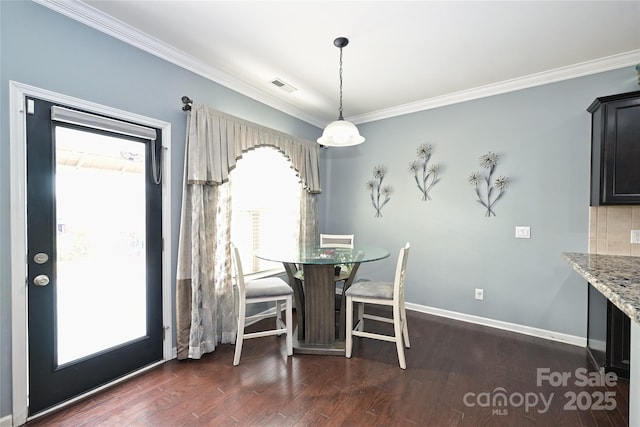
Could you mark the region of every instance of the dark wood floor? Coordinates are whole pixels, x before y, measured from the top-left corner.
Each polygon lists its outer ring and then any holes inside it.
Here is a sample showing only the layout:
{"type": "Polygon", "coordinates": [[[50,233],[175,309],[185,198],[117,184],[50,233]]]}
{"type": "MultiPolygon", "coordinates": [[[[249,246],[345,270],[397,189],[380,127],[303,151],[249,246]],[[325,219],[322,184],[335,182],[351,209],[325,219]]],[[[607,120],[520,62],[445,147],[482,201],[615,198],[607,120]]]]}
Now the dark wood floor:
{"type": "Polygon", "coordinates": [[[28,426],[308,426],[312,425],[395,426],[626,426],[628,422],[628,383],[620,379],[615,386],[580,386],[575,369],[586,368],[592,372],[584,349],[577,347],[417,313],[409,312],[411,349],[407,350],[407,371],[398,368],[395,344],[356,338],[352,360],[337,356],[285,355],[283,337],[267,337],[245,341],[241,362],[238,367],[232,367],[233,345],[222,345],[201,360],[173,361],[69,407],[30,422],[28,426]],[[537,371],[545,368],[554,375],[571,375],[564,385],[550,386],[548,380],[537,386],[537,371]],[[506,396],[506,406],[500,406],[500,396],[506,396]],[[541,397],[550,402],[549,408],[542,403],[541,397]],[[522,400],[532,403],[527,410],[522,400]]]}

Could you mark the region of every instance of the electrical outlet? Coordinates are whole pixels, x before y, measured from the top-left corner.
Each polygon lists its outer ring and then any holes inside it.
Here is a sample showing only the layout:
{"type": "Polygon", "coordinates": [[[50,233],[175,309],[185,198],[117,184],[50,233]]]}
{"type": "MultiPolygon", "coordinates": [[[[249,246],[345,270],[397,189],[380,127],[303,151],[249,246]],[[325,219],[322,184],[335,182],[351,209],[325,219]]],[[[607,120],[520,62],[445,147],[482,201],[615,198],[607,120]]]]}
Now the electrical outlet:
{"type": "Polygon", "coordinates": [[[475,291],[475,299],[478,300],[483,300],[483,289],[480,289],[476,288],[475,291]]]}
{"type": "Polygon", "coordinates": [[[640,230],[631,230],[631,234],[630,243],[633,244],[640,244],[640,230]]]}

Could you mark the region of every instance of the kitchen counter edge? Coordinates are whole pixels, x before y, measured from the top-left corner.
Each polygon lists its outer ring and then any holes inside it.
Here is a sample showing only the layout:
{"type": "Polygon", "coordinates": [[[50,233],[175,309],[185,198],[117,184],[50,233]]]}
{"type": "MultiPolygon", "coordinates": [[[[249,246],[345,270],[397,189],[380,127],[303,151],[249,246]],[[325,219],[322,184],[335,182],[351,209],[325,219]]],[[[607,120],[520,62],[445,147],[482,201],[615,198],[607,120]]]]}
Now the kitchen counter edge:
{"type": "Polygon", "coordinates": [[[635,322],[640,324],[640,257],[564,252],[561,257],[577,272],[616,306],[635,322]]]}

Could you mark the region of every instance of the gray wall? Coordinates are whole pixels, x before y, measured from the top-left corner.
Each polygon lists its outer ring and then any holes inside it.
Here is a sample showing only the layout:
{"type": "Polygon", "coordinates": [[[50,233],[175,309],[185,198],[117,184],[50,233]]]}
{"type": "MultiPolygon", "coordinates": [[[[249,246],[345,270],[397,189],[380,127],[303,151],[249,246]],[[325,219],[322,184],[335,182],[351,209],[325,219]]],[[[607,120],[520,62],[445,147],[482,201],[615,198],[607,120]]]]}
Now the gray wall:
{"type": "Polygon", "coordinates": [[[186,117],[180,99],[183,94],[223,111],[287,133],[312,140],[320,136],[320,129],[264,105],[176,66],[141,51],[34,3],[30,2],[0,1],[0,107],[0,381],[0,418],[11,413],[11,292],[9,250],[9,116],[8,81],[12,80],[172,123],[173,185],[171,196],[174,203],[174,222],[172,226],[174,269],[177,250],[186,117]]]}
{"type": "Polygon", "coordinates": [[[584,281],[560,258],[563,251],[587,251],[590,160],[590,115],[585,111],[595,97],[638,90],[635,69],[618,70],[360,125],[359,129],[368,140],[360,147],[327,150],[328,170],[322,229],[326,232],[355,233],[358,242],[384,246],[393,250],[392,257],[383,262],[362,265],[360,275],[367,278],[382,277],[392,280],[397,251],[406,240],[411,242],[406,297],[408,302],[583,337],[586,333],[586,289],[584,281]],[[481,170],[477,158],[489,151],[498,153],[500,158],[495,174],[509,176],[511,182],[502,198],[495,206],[496,217],[487,218],[467,179],[472,171],[481,170]],[[442,163],[441,182],[435,185],[431,193],[432,200],[424,202],[408,169],[409,163],[416,159],[416,147],[426,142],[433,143],[434,149],[431,162],[442,163]],[[382,210],[383,218],[375,218],[365,183],[372,178],[372,168],[380,163],[389,169],[384,181],[395,189],[390,201],[382,210]],[[531,226],[531,240],[514,239],[515,225],[531,226]],[[474,288],[484,288],[484,301],[474,301],[474,288]]]}

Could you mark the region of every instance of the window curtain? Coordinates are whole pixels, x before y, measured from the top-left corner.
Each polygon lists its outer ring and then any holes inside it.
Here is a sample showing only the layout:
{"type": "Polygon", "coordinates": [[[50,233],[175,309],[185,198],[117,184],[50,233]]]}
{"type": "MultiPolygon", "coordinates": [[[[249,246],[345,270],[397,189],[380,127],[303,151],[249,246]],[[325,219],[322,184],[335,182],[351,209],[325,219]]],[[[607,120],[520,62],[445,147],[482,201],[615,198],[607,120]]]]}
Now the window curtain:
{"type": "Polygon", "coordinates": [[[229,245],[230,241],[231,201],[229,174],[244,151],[261,146],[273,146],[288,157],[301,179],[302,188],[300,232],[301,243],[305,245],[314,244],[317,234],[317,220],[316,195],[321,192],[319,174],[319,150],[317,144],[223,113],[194,102],[187,121],[186,151],[176,284],[177,351],[179,359],[193,358],[198,360],[203,354],[214,351],[217,344],[234,342],[237,328],[234,312],[234,306],[229,245]]]}
{"type": "Polygon", "coordinates": [[[301,245],[305,248],[316,246],[319,240],[319,235],[317,219],[317,194],[308,192],[303,188],[301,188],[300,207],[300,212],[299,235],[301,245]]]}

